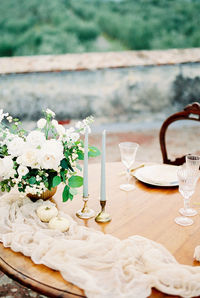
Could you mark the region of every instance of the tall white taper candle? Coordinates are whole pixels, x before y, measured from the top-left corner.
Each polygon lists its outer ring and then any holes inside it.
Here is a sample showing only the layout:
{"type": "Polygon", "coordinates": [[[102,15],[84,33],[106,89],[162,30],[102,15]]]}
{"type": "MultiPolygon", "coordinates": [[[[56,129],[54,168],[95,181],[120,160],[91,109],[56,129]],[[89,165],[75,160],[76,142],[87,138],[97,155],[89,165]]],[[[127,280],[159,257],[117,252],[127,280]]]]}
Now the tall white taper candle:
{"type": "Polygon", "coordinates": [[[84,149],[84,160],[83,177],[83,197],[88,197],[88,127],[86,127],[85,132],[84,149]]]}
{"type": "Polygon", "coordinates": [[[101,165],[101,186],[100,199],[101,201],[105,201],[106,199],[106,175],[105,170],[106,154],[106,131],[104,130],[102,134],[102,148],[101,165]]]}

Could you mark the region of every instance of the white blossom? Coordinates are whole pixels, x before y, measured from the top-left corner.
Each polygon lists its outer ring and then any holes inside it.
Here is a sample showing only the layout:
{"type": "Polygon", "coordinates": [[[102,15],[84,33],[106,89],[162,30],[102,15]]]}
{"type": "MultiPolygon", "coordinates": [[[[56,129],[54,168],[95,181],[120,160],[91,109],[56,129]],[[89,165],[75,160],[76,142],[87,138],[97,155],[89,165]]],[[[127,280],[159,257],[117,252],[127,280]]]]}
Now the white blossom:
{"type": "Polygon", "coordinates": [[[75,126],[78,130],[82,130],[84,127],[84,123],[80,121],[76,123],[75,126]]]}
{"type": "Polygon", "coordinates": [[[20,177],[25,176],[29,171],[27,167],[25,166],[20,165],[17,170],[18,173],[20,177]]]}
{"type": "Polygon", "coordinates": [[[65,134],[65,130],[64,126],[59,124],[57,120],[53,119],[51,122],[54,127],[59,135],[62,136],[65,134]]]}
{"type": "Polygon", "coordinates": [[[38,185],[35,184],[30,186],[31,185],[27,185],[25,189],[25,193],[27,194],[31,193],[29,194],[39,194],[39,195],[43,193],[43,192],[47,190],[47,189],[44,184],[44,182],[43,184],[42,182],[38,185]]]}
{"type": "Polygon", "coordinates": [[[57,120],[53,119],[51,122],[52,124],[55,128],[59,125],[57,120]]]}
{"type": "Polygon", "coordinates": [[[48,108],[47,107],[46,112],[47,114],[52,116],[54,118],[55,117],[55,113],[51,110],[48,108]]]}
{"type": "Polygon", "coordinates": [[[11,123],[13,119],[12,116],[8,116],[7,119],[9,122],[10,123],[11,123]]]}
{"type": "Polygon", "coordinates": [[[28,147],[33,148],[41,147],[42,145],[45,141],[46,140],[45,137],[44,133],[40,131],[33,131],[29,133],[26,139],[26,144],[27,142],[28,147]]]}
{"type": "Polygon", "coordinates": [[[37,126],[39,129],[43,129],[45,126],[47,122],[46,119],[42,118],[37,121],[37,126]]]}
{"type": "Polygon", "coordinates": [[[61,161],[64,158],[63,149],[62,143],[57,140],[51,139],[53,140],[46,140],[46,141],[42,146],[41,148],[39,162],[41,166],[41,168],[48,169],[53,169],[57,171],[61,161]]]}
{"type": "Polygon", "coordinates": [[[7,142],[8,153],[13,157],[16,157],[22,155],[24,151],[25,146],[25,142],[24,141],[21,137],[17,136],[13,136],[15,137],[9,142],[7,142]]]}
{"type": "Polygon", "coordinates": [[[13,178],[16,172],[15,171],[13,168],[14,164],[13,163],[12,157],[10,156],[5,156],[4,158],[0,159],[0,176],[4,178],[5,179],[13,178]]]}
{"type": "Polygon", "coordinates": [[[60,136],[63,136],[65,133],[65,129],[63,125],[58,125],[56,128],[57,131],[60,136]]]}
{"type": "Polygon", "coordinates": [[[66,130],[66,140],[69,142],[76,142],[79,138],[80,136],[78,132],[77,133],[73,127],[72,127],[66,130]]]}
{"type": "Polygon", "coordinates": [[[31,149],[27,148],[22,155],[17,158],[16,162],[21,165],[34,168],[40,168],[39,162],[38,162],[40,154],[40,150],[36,149],[31,149]]]}
{"type": "Polygon", "coordinates": [[[36,181],[41,181],[42,179],[38,174],[36,177],[36,181]]]}
{"type": "Polygon", "coordinates": [[[21,183],[21,178],[19,177],[17,178],[13,178],[12,181],[13,183],[18,184],[20,181],[21,183]]]}
{"type": "Polygon", "coordinates": [[[81,134],[84,134],[85,132],[86,126],[88,129],[88,133],[91,133],[91,130],[89,126],[94,120],[93,116],[90,116],[88,117],[81,122],[82,121],[77,122],[75,125],[75,127],[79,130],[81,134]]]}
{"type": "Polygon", "coordinates": [[[4,117],[8,116],[8,113],[3,113],[3,109],[0,109],[0,124],[4,118],[4,117]]]}
{"type": "Polygon", "coordinates": [[[72,160],[74,160],[78,158],[78,154],[74,153],[72,155],[72,160]]]}

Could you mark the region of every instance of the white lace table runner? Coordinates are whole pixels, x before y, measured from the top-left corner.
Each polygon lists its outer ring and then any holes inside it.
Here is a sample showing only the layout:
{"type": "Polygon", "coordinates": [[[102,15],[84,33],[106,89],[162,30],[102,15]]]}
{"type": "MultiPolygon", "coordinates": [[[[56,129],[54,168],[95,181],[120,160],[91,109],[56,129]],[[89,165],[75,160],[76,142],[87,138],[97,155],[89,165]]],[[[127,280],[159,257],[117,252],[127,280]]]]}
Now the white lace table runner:
{"type": "Polygon", "coordinates": [[[70,227],[69,231],[64,233],[48,229],[48,224],[41,222],[36,214],[36,210],[40,204],[44,204],[41,200],[35,203],[31,202],[27,197],[21,198],[16,194],[8,194],[0,197],[0,240],[5,247],[10,247],[13,251],[20,252],[29,257],[37,264],[43,264],[55,270],[59,270],[64,279],[76,285],[84,290],[87,297],[96,298],[136,298],[148,297],[151,292],[151,288],[154,287],[163,292],[169,294],[179,295],[183,297],[194,297],[200,295],[200,267],[196,267],[181,265],[174,258],[163,246],[145,238],[138,236],[134,236],[122,241],[110,235],[106,235],[100,232],[79,225],[69,216],[61,212],[60,215],[67,218],[70,222],[70,227]]]}

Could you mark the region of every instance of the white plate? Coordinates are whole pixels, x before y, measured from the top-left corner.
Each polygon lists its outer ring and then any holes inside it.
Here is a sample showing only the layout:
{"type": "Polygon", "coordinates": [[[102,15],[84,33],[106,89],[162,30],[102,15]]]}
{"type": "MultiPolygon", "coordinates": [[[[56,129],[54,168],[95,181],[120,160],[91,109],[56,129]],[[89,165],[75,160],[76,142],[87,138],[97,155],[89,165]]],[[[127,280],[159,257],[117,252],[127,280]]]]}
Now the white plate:
{"type": "Polygon", "coordinates": [[[145,166],[137,170],[132,175],[142,182],[152,185],[159,186],[167,187],[172,186],[176,186],[178,185],[177,174],[178,166],[169,165],[165,164],[159,164],[161,165],[157,165],[145,166]]]}

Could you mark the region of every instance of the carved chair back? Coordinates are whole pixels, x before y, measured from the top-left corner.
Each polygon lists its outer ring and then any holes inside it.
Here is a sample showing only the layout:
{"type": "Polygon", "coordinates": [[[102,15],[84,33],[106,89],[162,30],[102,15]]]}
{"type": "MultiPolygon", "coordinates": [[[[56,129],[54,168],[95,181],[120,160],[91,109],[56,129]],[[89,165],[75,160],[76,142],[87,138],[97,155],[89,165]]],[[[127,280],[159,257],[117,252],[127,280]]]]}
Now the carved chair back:
{"type": "Polygon", "coordinates": [[[166,145],[166,132],[169,125],[173,122],[180,120],[189,120],[200,121],[200,103],[196,102],[193,103],[188,105],[181,111],[171,115],[165,120],[161,127],[159,137],[161,150],[163,159],[163,163],[168,164],[176,165],[180,165],[184,163],[185,161],[185,155],[174,160],[173,161],[168,158],[167,150],[166,145]]]}

